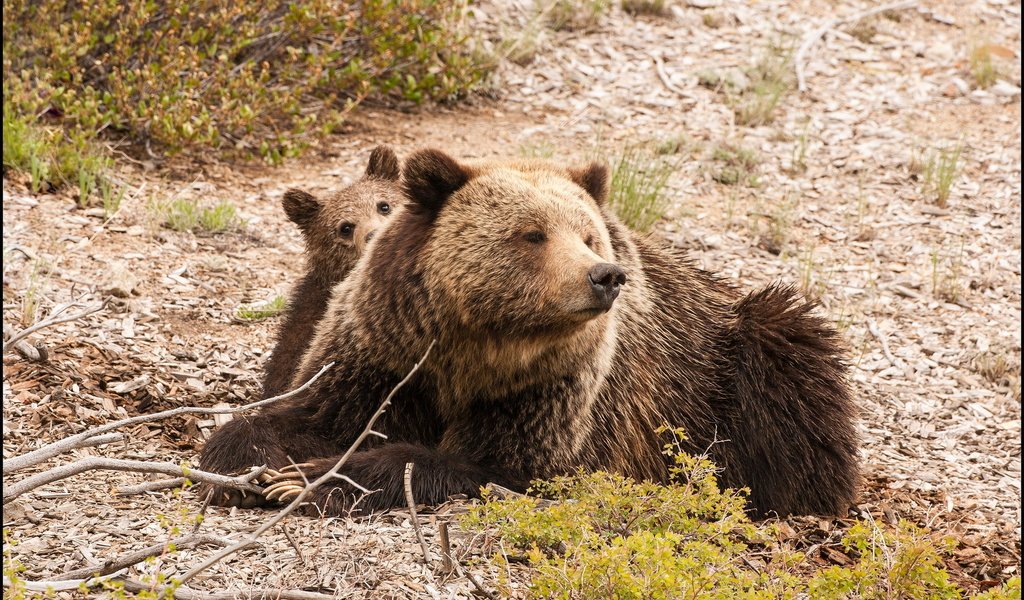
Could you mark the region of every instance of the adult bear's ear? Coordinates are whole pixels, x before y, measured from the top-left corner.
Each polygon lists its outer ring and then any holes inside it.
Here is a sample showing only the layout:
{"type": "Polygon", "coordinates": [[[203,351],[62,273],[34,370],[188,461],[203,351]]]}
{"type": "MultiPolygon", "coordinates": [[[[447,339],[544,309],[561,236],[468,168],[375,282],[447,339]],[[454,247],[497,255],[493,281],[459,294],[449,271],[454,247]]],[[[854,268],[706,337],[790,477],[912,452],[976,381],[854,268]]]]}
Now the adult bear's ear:
{"type": "Polygon", "coordinates": [[[318,213],[321,207],[320,202],[312,195],[305,191],[293,188],[286,191],[283,198],[282,203],[284,209],[289,219],[300,227],[303,231],[307,230],[318,213]]]}
{"type": "Polygon", "coordinates": [[[607,198],[609,185],[609,174],[608,167],[602,163],[596,162],[592,162],[584,167],[572,168],[569,169],[570,179],[584,189],[599,205],[603,205],[607,198]]]}
{"type": "Polygon", "coordinates": [[[468,182],[471,176],[470,171],[444,152],[434,149],[424,149],[416,152],[409,157],[404,168],[405,189],[408,196],[414,203],[432,214],[438,212],[449,196],[468,182]]]}
{"type": "Polygon", "coordinates": [[[378,145],[372,150],[367,168],[365,174],[366,177],[390,181],[398,181],[400,174],[400,164],[397,155],[391,147],[384,145],[378,145]]]}

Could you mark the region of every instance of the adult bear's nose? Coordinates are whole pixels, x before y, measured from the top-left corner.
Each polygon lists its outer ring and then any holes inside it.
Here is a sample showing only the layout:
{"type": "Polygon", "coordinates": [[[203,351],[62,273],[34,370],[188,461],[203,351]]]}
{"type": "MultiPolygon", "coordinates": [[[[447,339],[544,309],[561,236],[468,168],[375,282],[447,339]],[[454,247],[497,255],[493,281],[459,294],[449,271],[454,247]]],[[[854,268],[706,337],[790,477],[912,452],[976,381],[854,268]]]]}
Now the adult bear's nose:
{"type": "Polygon", "coordinates": [[[619,292],[620,286],[626,282],[625,272],[618,266],[608,263],[599,263],[591,268],[588,272],[588,278],[593,292],[601,307],[605,310],[610,309],[619,292]]]}

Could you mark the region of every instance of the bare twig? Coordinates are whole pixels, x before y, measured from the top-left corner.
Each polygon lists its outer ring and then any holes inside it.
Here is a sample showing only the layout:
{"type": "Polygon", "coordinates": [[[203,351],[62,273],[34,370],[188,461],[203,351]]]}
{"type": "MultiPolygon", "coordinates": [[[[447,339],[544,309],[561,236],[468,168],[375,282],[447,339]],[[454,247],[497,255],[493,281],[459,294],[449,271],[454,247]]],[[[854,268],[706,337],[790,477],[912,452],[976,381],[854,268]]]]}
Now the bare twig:
{"type": "Polygon", "coordinates": [[[90,567],[86,567],[66,572],[56,577],[56,581],[63,581],[96,577],[110,574],[139,563],[150,557],[164,554],[169,548],[182,549],[206,545],[228,546],[232,540],[207,534],[182,536],[165,542],[152,545],[143,549],[107,560],[101,564],[90,567]]]}
{"type": "Polygon", "coordinates": [[[454,569],[453,559],[451,553],[451,545],[448,530],[448,523],[444,521],[438,521],[438,538],[441,549],[442,563],[442,568],[445,573],[451,573],[454,569]]]}
{"type": "Polygon", "coordinates": [[[863,19],[885,12],[909,9],[917,6],[917,2],[913,0],[904,0],[879,6],[843,17],[828,20],[825,24],[807,34],[802,40],[794,56],[794,62],[799,92],[806,92],[806,82],[804,72],[805,55],[816,42],[829,31],[842,24],[854,23],[863,19]]]}
{"type": "Polygon", "coordinates": [[[247,538],[217,553],[181,576],[179,583],[183,585],[203,571],[236,552],[256,542],[261,535],[275,526],[303,503],[307,497],[325,483],[336,478],[340,470],[365,439],[371,435],[373,427],[389,406],[395,394],[411,379],[428,357],[436,342],[434,339],[430,344],[422,357],[409,372],[391,391],[371,418],[361,433],[332,469],[305,487],[288,505],[262,524],[247,538]]]}
{"type": "Polygon", "coordinates": [[[410,517],[413,528],[422,550],[425,563],[430,564],[430,558],[429,549],[419,524],[415,506],[415,501],[412,489],[412,474],[415,463],[409,462],[405,464],[404,479],[404,486],[405,496],[410,513],[410,517]]]}
{"type": "Polygon", "coordinates": [[[665,69],[663,61],[657,53],[650,53],[649,55],[655,63],[656,72],[663,85],[670,91],[684,98],[693,100],[686,92],[674,84],[669,77],[665,69]]]}
{"type": "Polygon", "coordinates": [[[168,489],[181,487],[187,480],[183,477],[176,477],[178,478],[163,479],[130,486],[115,488],[114,494],[118,496],[127,496],[140,494],[168,489]]]}
{"type": "Polygon", "coordinates": [[[904,363],[895,357],[890,350],[887,340],[881,333],[876,322],[872,319],[868,319],[867,323],[869,332],[879,341],[883,354],[892,366],[901,369],[905,368],[904,363]]]}
{"type": "Polygon", "coordinates": [[[491,591],[485,588],[480,580],[472,572],[464,571],[459,561],[455,560],[453,564],[457,573],[461,576],[466,577],[479,591],[492,600],[497,600],[497,596],[491,591]]]}
{"type": "MultiPolygon", "coordinates": [[[[40,592],[48,592],[78,590],[83,587],[91,589],[100,585],[105,581],[118,581],[123,583],[124,590],[133,593],[158,591],[162,597],[172,597],[176,600],[335,600],[338,596],[300,590],[292,590],[277,588],[255,588],[247,590],[235,590],[219,592],[202,592],[183,587],[156,586],[131,579],[123,579],[119,577],[105,576],[91,579],[35,581],[20,580],[19,584],[27,591],[40,592]]],[[[10,587],[12,583],[6,574],[3,579],[4,587],[10,587]]]]}
{"type": "Polygon", "coordinates": [[[182,407],[148,415],[140,415],[105,424],[68,437],[19,456],[4,459],[2,473],[6,475],[36,464],[75,448],[83,440],[94,437],[112,430],[145,422],[160,420],[184,414],[222,414],[243,412],[291,397],[303,391],[335,364],[333,362],[326,365],[303,385],[289,392],[242,406],[233,408],[227,407],[216,408],[182,407]]]}
{"type": "Polygon", "coordinates": [[[267,467],[255,467],[247,473],[234,477],[192,469],[186,469],[174,463],[116,459],[105,457],[91,457],[60,466],[26,478],[14,484],[5,483],[3,491],[3,505],[34,489],[78,474],[93,470],[106,470],[159,473],[181,477],[186,477],[194,481],[260,494],[263,488],[249,482],[264,472],[267,467]]]}
{"type": "Polygon", "coordinates": [[[124,434],[120,433],[110,433],[95,436],[82,440],[74,445],[69,449],[81,449],[81,448],[97,446],[124,440],[124,434]]]}
{"type": "MultiPolygon", "coordinates": [[[[257,588],[246,590],[235,590],[219,592],[203,592],[180,587],[172,591],[174,600],[337,600],[337,596],[314,592],[276,588],[257,588]]],[[[153,590],[152,585],[130,580],[124,580],[124,590],[132,592],[147,592],[153,590]]],[[[172,590],[166,587],[161,590],[161,594],[168,594],[172,590]]]]}
{"type": "Polygon", "coordinates": [[[58,308],[47,318],[11,336],[8,340],[3,343],[2,350],[5,354],[21,340],[38,331],[47,327],[79,319],[99,311],[105,307],[108,302],[104,301],[84,310],[70,315],[60,316],[65,311],[74,306],[78,305],[78,303],[72,303],[58,308]]]}

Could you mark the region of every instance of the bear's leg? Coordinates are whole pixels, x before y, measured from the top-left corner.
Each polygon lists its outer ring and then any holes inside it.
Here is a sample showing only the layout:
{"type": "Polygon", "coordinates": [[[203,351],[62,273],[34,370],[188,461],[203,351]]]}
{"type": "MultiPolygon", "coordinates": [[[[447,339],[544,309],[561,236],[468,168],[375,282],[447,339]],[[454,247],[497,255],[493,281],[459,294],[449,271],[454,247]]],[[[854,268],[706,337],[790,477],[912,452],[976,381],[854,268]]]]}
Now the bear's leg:
{"type": "MultiPolygon", "coordinates": [[[[302,431],[295,427],[296,423],[287,421],[288,415],[260,414],[236,417],[216,430],[204,447],[200,458],[200,469],[223,474],[238,474],[254,466],[266,465],[272,469],[277,469],[312,458],[337,452],[336,446],[327,439],[309,431],[302,431]]],[[[204,486],[199,489],[202,497],[213,488],[212,502],[216,505],[248,507],[265,505],[264,497],[235,490],[228,490],[213,486],[204,486]]]]}
{"type": "Polygon", "coordinates": [[[854,504],[860,480],[858,465],[858,441],[855,426],[856,410],[848,386],[842,348],[836,331],[823,319],[812,314],[812,305],[800,299],[793,289],[772,286],[749,295],[736,304],[739,319],[735,331],[735,405],[729,418],[733,474],[726,473],[726,485],[749,485],[753,507],[758,513],[843,515],[854,504]]]}
{"type": "MultiPolygon", "coordinates": [[[[368,513],[406,505],[404,486],[404,476],[407,463],[414,463],[411,482],[415,502],[433,505],[440,504],[456,493],[478,498],[480,487],[491,481],[499,481],[492,472],[463,457],[442,452],[422,445],[405,443],[393,443],[352,454],[339,473],[372,492],[366,494],[346,482],[331,482],[320,487],[307,500],[316,506],[317,511],[328,516],[368,513]]],[[[290,500],[303,485],[316,479],[331,470],[342,456],[338,456],[309,460],[310,466],[305,466],[281,485],[292,488],[292,493],[284,495],[283,500],[290,500]]],[[[272,486],[267,493],[272,497],[277,498],[272,486]]]]}

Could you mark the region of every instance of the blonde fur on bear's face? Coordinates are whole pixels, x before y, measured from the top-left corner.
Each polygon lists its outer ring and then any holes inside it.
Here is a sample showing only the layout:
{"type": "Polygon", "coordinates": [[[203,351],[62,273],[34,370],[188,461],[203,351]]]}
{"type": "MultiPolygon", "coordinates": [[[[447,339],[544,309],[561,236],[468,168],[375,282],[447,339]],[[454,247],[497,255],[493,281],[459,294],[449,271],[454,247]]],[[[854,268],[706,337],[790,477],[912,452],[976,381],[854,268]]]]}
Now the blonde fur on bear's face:
{"type": "Polygon", "coordinates": [[[476,175],[447,200],[435,220],[424,254],[427,264],[433,265],[426,283],[437,305],[453,311],[463,327],[506,337],[562,335],[606,314],[595,298],[587,275],[595,265],[615,262],[606,227],[593,199],[561,173],[528,164],[507,164],[475,166],[476,175]]]}

